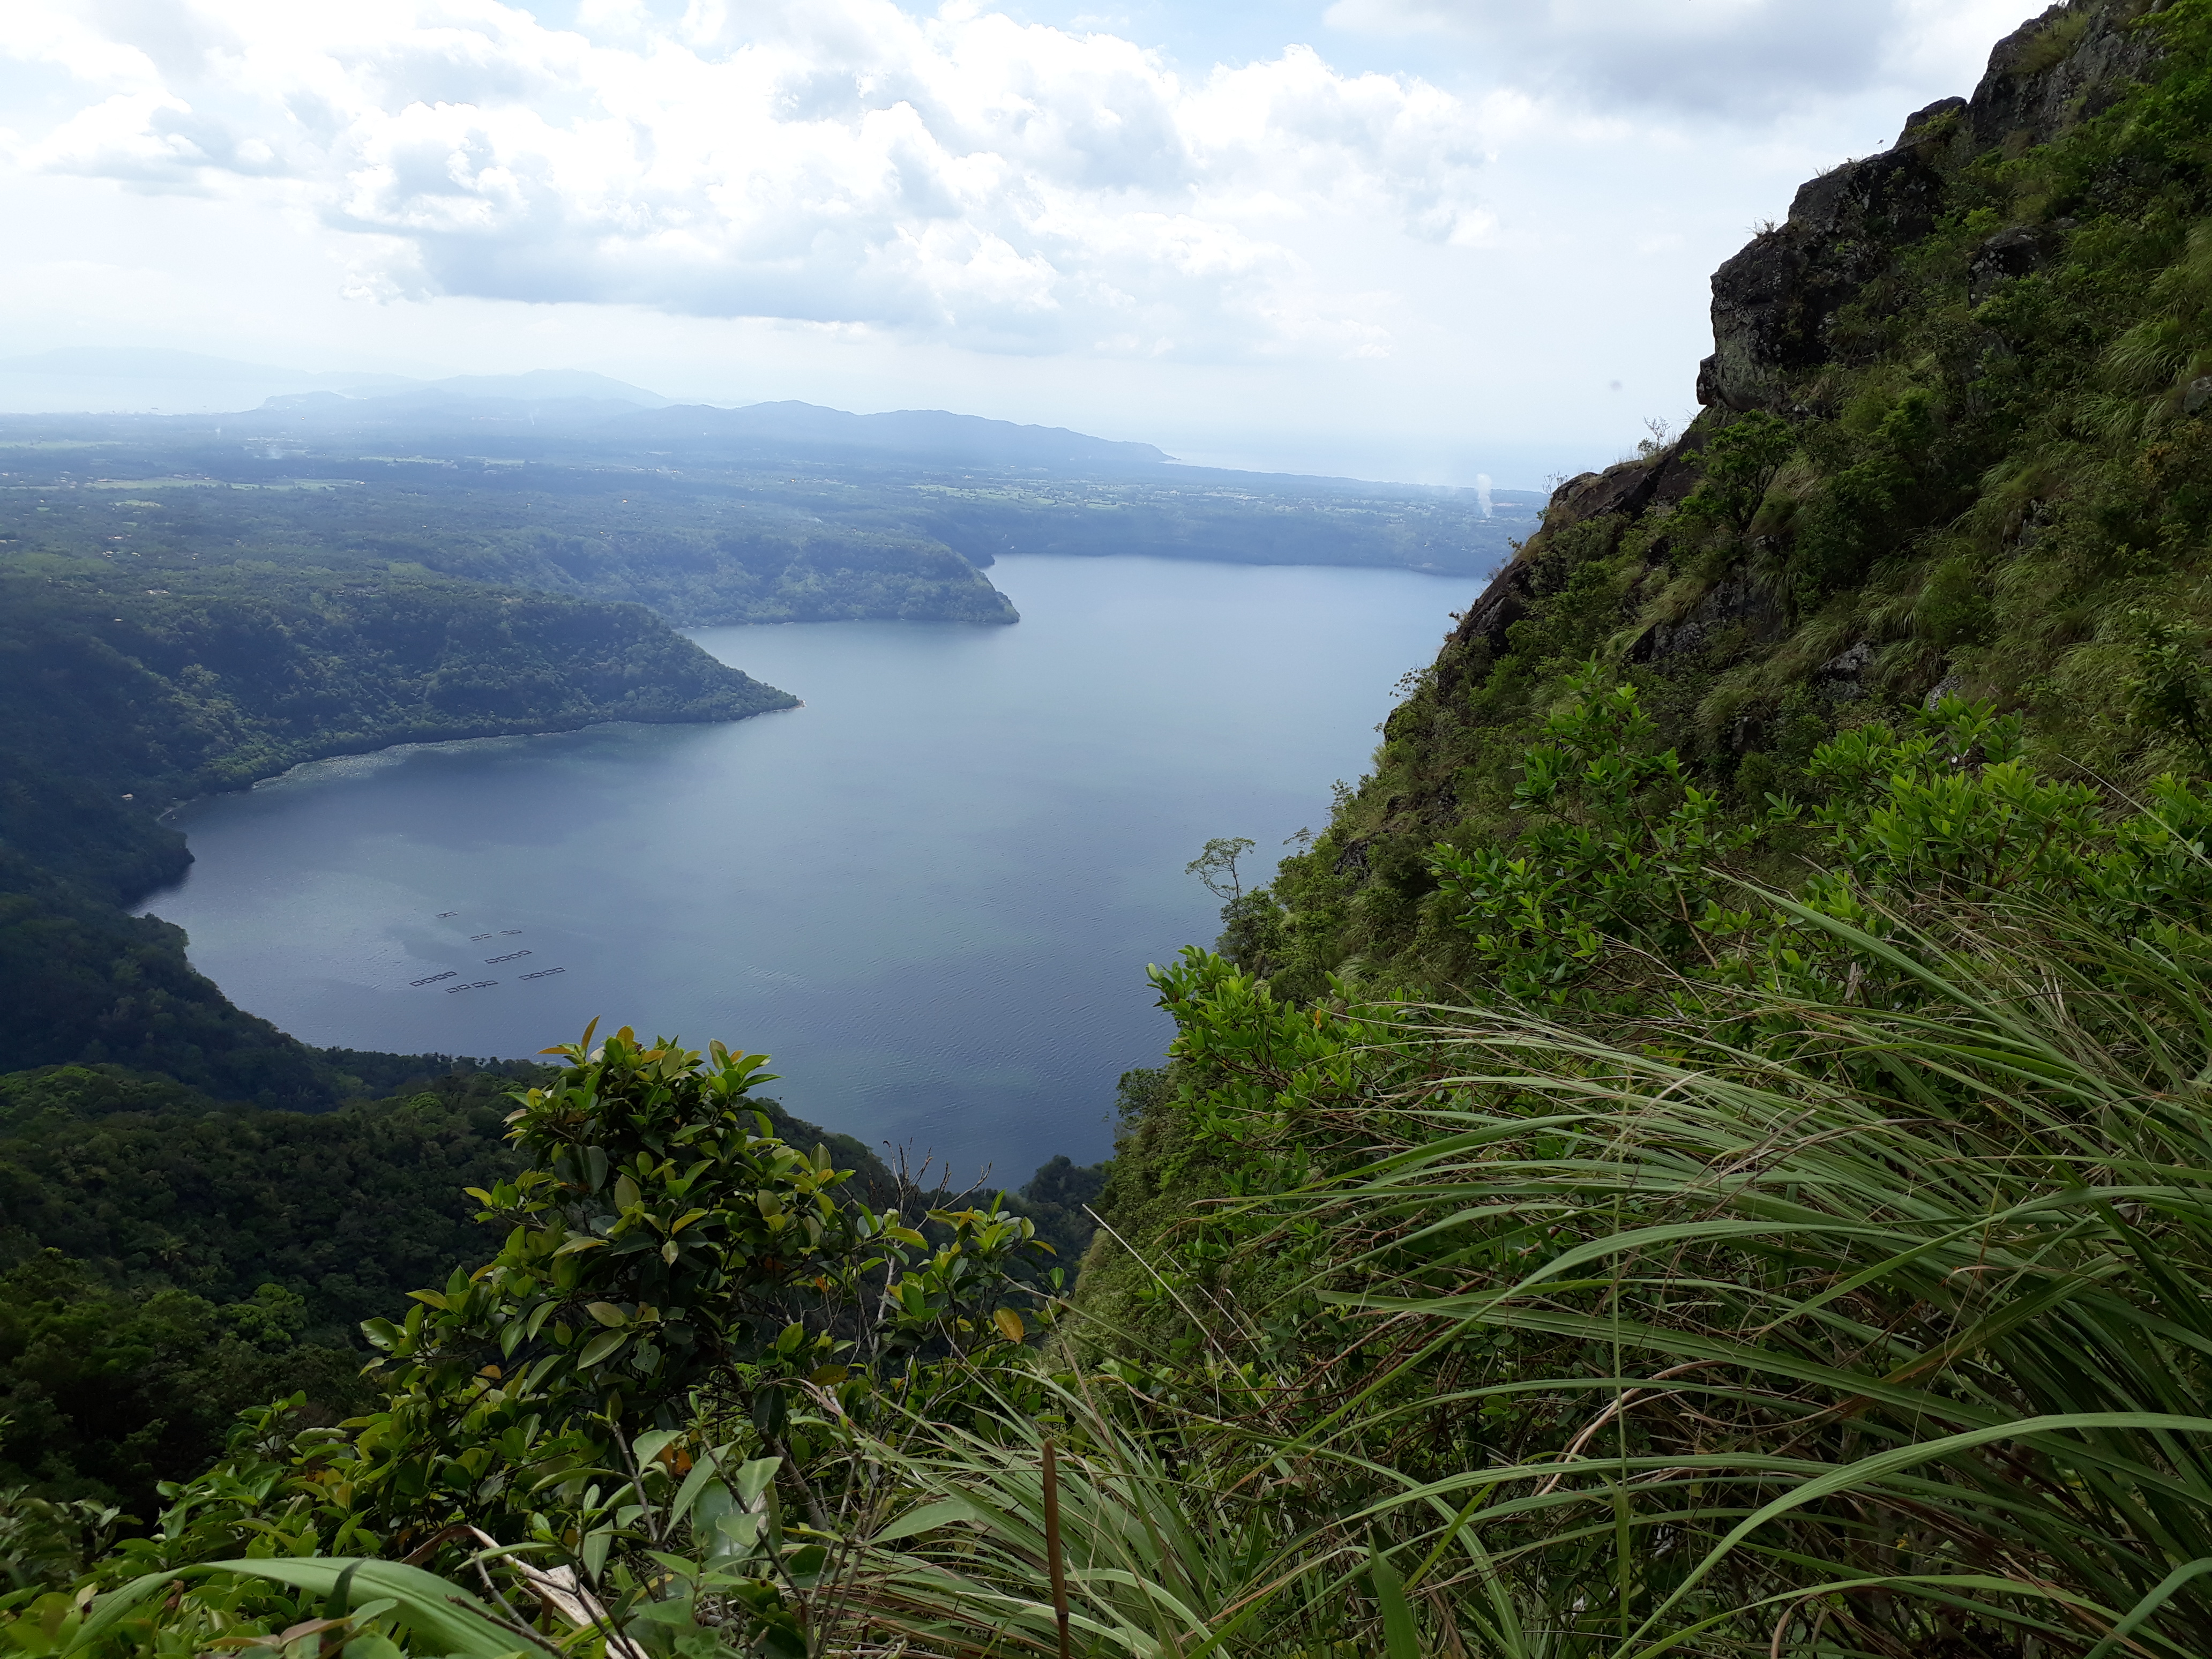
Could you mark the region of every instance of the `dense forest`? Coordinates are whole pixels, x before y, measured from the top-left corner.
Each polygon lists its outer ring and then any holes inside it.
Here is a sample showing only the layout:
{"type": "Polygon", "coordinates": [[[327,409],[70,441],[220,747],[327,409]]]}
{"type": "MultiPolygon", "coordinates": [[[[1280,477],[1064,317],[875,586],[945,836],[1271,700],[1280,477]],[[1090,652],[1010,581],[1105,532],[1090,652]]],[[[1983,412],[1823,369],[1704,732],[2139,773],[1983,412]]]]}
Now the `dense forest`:
{"type": "MultiPolygon", "coordinates": [[[[847,1158],[756,1107],[763,1057],[596,1030],[512,1079],[471,1073],[351,1121],[414,1164],[391,1200],[403,1212],[443,1161],[469,1186],[477,1247],[396,1256],[380,1280],[241,1294],[250,1272],[176,1283],[158,1253],[289,1249],[242,1202],[235,1231],[98,1215],[22,1266],[27,1331],[69,1273],[111,1288],[118,1333],[265,1393],[204,1466],[106,1407],[86,1406],[81,1484],[31,1465],[0,1510],[3,1638],[25,1654],[800,1656],[1132,1656],[2098,1659],[2212,1651],[2212,0],[2072,0],[2007,38],[1975,94],[1914,114],[1893,149],[1825,174],[1717,276],[1701,416],[1677,442],[1571,483],[1385,722],[1373,771],[1273,871],[1224,837],[1194,866],[1224,896],[1222,939],[1152,974],[1178,1033],[1165,1066],[1123,1079],[1116,1157],[1103,1173],[1047,1166],[1023,1209],[847,1158]],[[334,1318],[411,1270],[422,1284],[364,1321],[372,1363],[348,1395],[308,1352],[334,1318]],[[1046,1225],[1081,1205],[1102,1222],[1073,1284],[1046,1225]],[[111,1509],[148,1471],[163,1475],[155,1514],[111,1509]]],[[[0,1121],[39,1180],[63,1183],[78,1127],[171,1109],[118,1079],[82,1109],[17,1086],[0,1121]]]]}
{"type": "MultiPolygon", "coordinates": [[[[161,1508],[160,1480],[215,1462],[240,1412],[294,1394],[300,1420],[326,1425],[374,1406],[361,1328],[482,1248],[465,1189],[496,1187],[521,1167],[503,1134],[511,1089],[550,1074],[527,1062],[351,1055],[401,1092],[311,1113],[223,1102],[157,1075],[113,1066],[56,1066],[0,1076],[0,1485],[50,1503],[118,1503],[145,1515],[161,1508]]],[[[1008,1204],[1072,1255],[1087,1243],[1091,1227],[1079,1211],[1100,1179],[1060,1159],[1008,1204]]],[[[766,1097],[750,1103],[786,1139],[827,1149],[886,1204],[902,1201],[895,1175],[860,1143],[794,1119],[766,1097]]]]}

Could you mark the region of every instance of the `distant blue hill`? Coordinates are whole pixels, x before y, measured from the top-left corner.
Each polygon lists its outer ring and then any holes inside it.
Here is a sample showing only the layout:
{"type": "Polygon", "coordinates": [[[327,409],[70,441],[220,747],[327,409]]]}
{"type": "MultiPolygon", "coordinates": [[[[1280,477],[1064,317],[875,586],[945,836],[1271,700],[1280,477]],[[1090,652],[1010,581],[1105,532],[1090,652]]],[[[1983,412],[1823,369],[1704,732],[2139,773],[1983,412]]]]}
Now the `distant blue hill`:
{"type": "Polygon", "coordinates": [[[777,401],[732,409],[679,404],[629,417],[621,423],[626,435],[660,432],[674,440],[695,441],[702,438],[756,449],[866,454],[994,466],[1080,467],[1158,466],[1174,459],[1151,444],[1100,439],[1064,428],[1026,425],[939,410],[905,410],[860,415],[797,401],[777,401]]]}

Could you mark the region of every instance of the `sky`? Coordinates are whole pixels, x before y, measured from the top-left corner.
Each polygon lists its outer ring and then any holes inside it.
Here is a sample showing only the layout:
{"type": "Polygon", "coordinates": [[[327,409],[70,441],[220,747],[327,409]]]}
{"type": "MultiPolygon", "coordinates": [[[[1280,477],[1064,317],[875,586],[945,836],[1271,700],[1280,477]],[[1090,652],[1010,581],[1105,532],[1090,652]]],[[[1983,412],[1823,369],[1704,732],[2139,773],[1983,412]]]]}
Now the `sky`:
{"type": "Polygon", "coordinates": [[[1994,42],[2040,8],[2020,0],[10,0],[0,44],[0,358],[76,346],[177,348],[302,370],[441,374],[590,368],[681,398],[732,404],[790,397],[859,410],[931,406],[1152,442],[1192,462],[1426,483],[1534,487],[1629,453],[1650,420],[1681,424],[1709,340],[1709,274],[1819,170],[1891,144],[1910,112],[1972,88],[1994,42]]]}

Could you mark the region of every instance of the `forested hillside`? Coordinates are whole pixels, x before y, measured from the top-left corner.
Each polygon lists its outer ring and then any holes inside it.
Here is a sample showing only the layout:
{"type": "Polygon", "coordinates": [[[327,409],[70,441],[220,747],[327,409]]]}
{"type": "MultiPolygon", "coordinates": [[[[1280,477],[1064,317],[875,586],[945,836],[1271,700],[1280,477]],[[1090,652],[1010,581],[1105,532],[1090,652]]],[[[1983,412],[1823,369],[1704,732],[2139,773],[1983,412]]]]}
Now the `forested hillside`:
{"type": "Polygon", "coordinates": [[[574,728],[599,720],[723,720],[793,706],[797,700],[719,662],[644,611],[382,573],[367,578],[237,566],[120,578],[103,562],[19,555],[0,574],[0,978],[10,987],[14,1015],[0,1041],[0,1068],[88,1060],[147,1067],[223,1097],[294,1107],[332,1103],[353,1087],[348,1074],[228,1002],[186,963],[179,930],[124,908],[183,872],[189,860],[181,834],[158,822],[160,812],[195,793],[244,785],[306,760],[409,742],[574,728]]]}
{"type": "MultiPolygon", "coordinates": [[[[1389,717],[1372,773],[1261,883],[1231,889],[1221,944],[1154,976],[1180,1028],[1173,1060],[1127,1121],[1101,1208],[1112,1227],[1087,1262],[1077,1353],[1164,1355],[1166,1375],[1264,1379],[1224,1414],[1264,1443],[1313,1449],[1327,1489],[1398,1540],[1395,1575],[1439,1587],[1397,1616],[1382,1559],[1369,1570],[1376,1635],[1397,1652],[2026,1654],[2203,1651],[2212,1621],[2194,1577],[2212,1519],[2212,1391],[2202,1347],[2212,839],[2212,8],[2087,0],[2055,8],[2000,44],[1976,93],[1913,114],[1893,149],[1824,174],[1714,279],[1714,338],[1692,428],[1643,459],[1571,480],[1389,717]]],[[[1367,1542],[1314,1505],[1301,1554],[1367,1542]]],[[[1224,1440],[1214,1492],[1258,1467],[1224,1440]]]]}
{"type": "MultiPolygon", "coordinates": [[[[1978,91],[1913,115],[1894,149],[1827,173],[1713,280],[1716,353],[1699,374],[1702,414],[1680,441],[1646,458],[1567,482],[1536,534],[1482,594],[1388,723],[1371,777],[1239,919],[1255,963],[1309,994],[1347,967],[1370,984],[1484,985],[1486,970],[1457,863],[1524,845],[1535,855],[1480,902],[1542,906],[1573,891],[1572,851],[1534,853],[1574,817],[1522,763],[1585,678],[1633,691],[1651,727],[1647,746],[1680,757],[1683,786],[1711,795],[1717,822],[1760,830],[1730,857],[1779,880],[1793,867],[1804,833],[1766,820],[1771,797],[1815,805],[1829,787],[1808,766],[1820,744],[1875,723],[1905,724],[1940,695],[1987,701],[2020,719],[2032,764],[2134,794],[2163,770],[2202,771],[2212,732],[2212,226],[2203,217],[2202,87],[2191,70],[2203,24],[2190,6],[2063,7],[2001,46],[1978,91]],[[2130,90],[2167,49],[2169,81],[2130,90]]],[[[1624,909],[1603,931],[1645,924],[1624,909]]]]}
{"type": "MultiPolygon", "coordinates": [[[[213,1469],[183,1471],[144,1534],[111,1547],[98,1513],[12,1499],[14,1645],[29,1654],[346,1651],[709,1659],[714,1655],[1480,1659],[2101,1659],[2212,1652],[2212,0],[2075,0],[2002,41],[1975,94],[1913,115],[1894,149],[1824,175],[1717,277],[1704,414],[1678,444],[1569,485],[1388,720],[1374,769],[1271,875],[1224,837],[1195,866],[1225,894],[1222,943],[1152,972],[1178,1033],[1167,1066],[1123,1079],[1121,1137],[1073,1297],[1027,1216],[949,1197],[929,1213],[750,1115],[763,1057],[589,1033],[510,1102],[507,1178],[471,1194],[496,1243],[369,1322],[371,1404],[332,1426],[297,1402],[247,1414],[213,1469]]],[[[1034,1192],[1061,1207],[1092,1183],[1048,1167],[1034,1192]]]]}
{"type": "MultiPolygon", "coordinates": [[[[62,1066],[0,1076],[0,1490],[27,1481],[48,1500],[112,1500],[144,1515],[159,1507],[156,1481],[215,1461],[239,1412],[296,1392],[304,1419],[323,1425],[374,1406],[361,1326],[405,1304],[410,1291],[488,1253],[467,1189],[494,1188],[520,1168],[503,1134],[510,1089],[549,1077],[542,1066],[428,1056],[384,1069],[370,1056],[349,1056],[401,1092],[313,1113],[226,1103],[162,1078],[112,1067],[62,1066]]],[[[809,1149],[824,1145],[879,1204],[913,1198],[862,1144],[791,1117],[772,1098],[751,1102],[779,1134],[809,1149]]],[[[1013,1204],[1048,1237],[1079,1250],[1090,1228],[1053,1200],[1095,1188],[1062,1158],[1013,1204]]]]}

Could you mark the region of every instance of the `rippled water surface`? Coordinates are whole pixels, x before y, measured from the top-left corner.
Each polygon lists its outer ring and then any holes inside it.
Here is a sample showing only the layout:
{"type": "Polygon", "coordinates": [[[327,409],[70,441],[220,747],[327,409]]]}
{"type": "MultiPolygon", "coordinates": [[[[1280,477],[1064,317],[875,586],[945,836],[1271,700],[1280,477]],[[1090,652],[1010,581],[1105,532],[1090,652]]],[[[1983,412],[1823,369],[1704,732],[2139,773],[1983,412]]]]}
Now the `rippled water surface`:
{"type": "Polygon", "coordinates": [[[1056,1151],[1088,1161],[1106,1152],[1114,1079],[1158,1057],[1171,1030],[1148,995],[1143,969],[1216,932],[1215,902],[1182,868],[1210,835],[1249,835],[1271,854],[1288,833],[1326,818],[1330,781],[1364,770],[1398,675],[1430,657],[1469,585],[1404,573],[1009,557],[990,573],[1024,613],[1015,628],[862,623],[701,630],[714,654],[805,699],[805,708],[724,726],[605,726],[570,734],[417,747],[313,765],[183,815],[197,861],[185,882],[146,906],[190,930],[192,959],[237,1001],[310,1042],[389,1050],[522,1054],[574,1036],[588,1019],[769,1052],[792,1109],[872,1142],[905,1142],[1015,1182],[1056,1151]]]}

